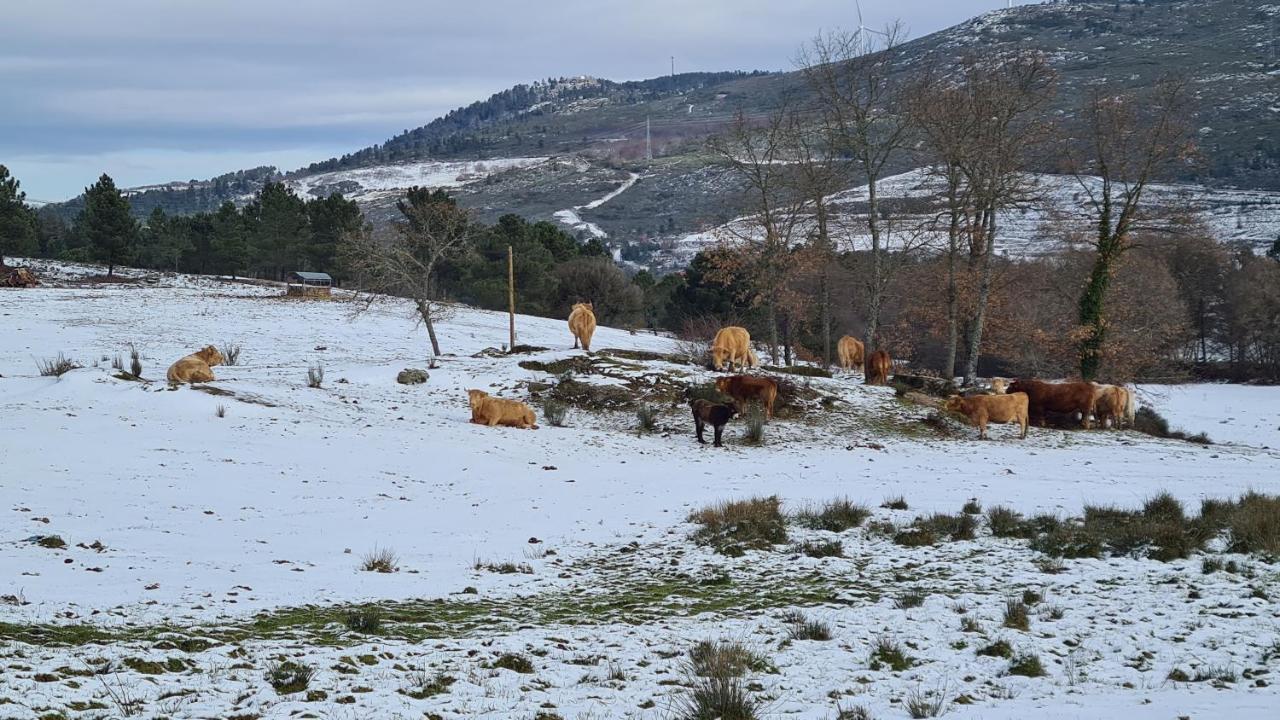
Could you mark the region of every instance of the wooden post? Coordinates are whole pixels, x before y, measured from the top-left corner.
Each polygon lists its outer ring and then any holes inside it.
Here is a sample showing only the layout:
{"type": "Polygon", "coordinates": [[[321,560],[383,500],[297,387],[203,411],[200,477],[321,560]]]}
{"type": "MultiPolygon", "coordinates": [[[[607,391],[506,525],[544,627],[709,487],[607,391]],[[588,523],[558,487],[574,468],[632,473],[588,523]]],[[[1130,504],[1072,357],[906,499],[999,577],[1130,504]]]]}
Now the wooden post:
{"type": "Polygon", "coordinates": [[[514,352],[516,345],[515,316],[514,270],[513,255],[512,245],[508,245],[508,277],[509,311],[509,352],[514,352]]]}

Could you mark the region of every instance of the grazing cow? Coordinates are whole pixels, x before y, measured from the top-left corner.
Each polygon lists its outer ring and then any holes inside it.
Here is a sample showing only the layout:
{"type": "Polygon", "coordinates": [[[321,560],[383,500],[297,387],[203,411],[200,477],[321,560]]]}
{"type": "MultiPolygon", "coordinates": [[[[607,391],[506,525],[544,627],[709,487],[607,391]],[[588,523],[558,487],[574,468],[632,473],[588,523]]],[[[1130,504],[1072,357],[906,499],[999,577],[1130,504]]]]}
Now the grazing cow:
{"type": "Polygon", "coordinates": [[[995,394],[1005,394],[1007,391],[1007,382],[1002,378],[993,378],[991,382],[991,391],[995,394]]]}
{"type": "Polygon", "coordinates": [[[970,423],[979,427],[979,439],[987,439],[987,422],[1006,423],[1017,422],[1021,428],[1020,438],[1026,438],[1028,430],[1028,395],[1021,391],[1007,394],[995,395],[951,396],[945,401],[944,409],[950,412],[957,412],[966,416],[970,423]]]}
{"type": "Polygon", "coordinates": [[[719,391],[733,398],[738,403],[739,407],[745,407],[748,402],[753,400],[758,401],[764,406],[767,418],[771,419],[778,389],[777,382],[769,378],[739,375],[741,376],[724,377],[716,379],[716,386],[719,391]]]}
{"type": "Polygon", "coordinates": [[[172,384],[211,382],[215,379],[210,367],[222,364],[226,361],[214,346],[210,345],[198,351],[182,358],[169,367],[167,374],[168,382],[172,384]]]}
{"type": "Polygon", "coordinates": [[[1134,399],[1132,390],[1122,385],[1112,385],[1098,384],[1095,393],[1095,416],[1100,425],[1105,427],[1109,419],[1111,428],[1119,428],[1126,424],[1132,425],[1134,417],[1134,399]]]}
{"type": "Polygon", "coordinates": [[[864,344],[852,336],[844,335],[838,342],[837,348],[840,365],[845,370],[857,369],[861,370],[864,363],[864,344]]]}
{"type": "Polygon", "coordinates": [[[578,348],[580,341],[582,348],[585,352],[590,352],[590,343],[596,327],[596,320],[593,310],[593,302],[573,304],[568,321],[569,328],[575,339],[573,349],[578,348]]]}
{"type": "Polygon", "coordinates": [[[1089,382],[1075,382],[1053,383],[1036,380],[1025,380],[1019,379],[1008,386],[1008,393],[1025,392],[1029,400],[1029,413],[1031,421],[1044,428],[1046,413],[1081,414],[1081,421],[1084,429],[1090,429],[1090,419],[1095,410],[1095,386],[1089,382]]]}
{"type": "Polygon", "coordinates": [[[469,402],[472,413],[471,422],[492,427],[499,425],[509,426],[524,429],[538,429],[534,412],[529,406],[520,401],[493,397],[484,391],[476,389],[468,390],[469,402]]]}
{"type": "Polygon", "coordinates": [[[705,425],[709,423],[713,426],[714,434],[714,447],[722,447],[722,434],[724,426],[737,414],[737,410],[733,405],[716,403],[701,398],[690,401],[690,406],[695,424],[697,441],[705,445],[705,440],[703,436],[705,425]]]}
{"type": "Polygon", "coordinates": [[[888,353],[883,350],[876,350],[869,355],[866,362],[865,381],[866,385],[886,385],[892,368],[892,362],[888,353]]]}
{"type": "Polygon", "coordinates": [[[715,370],[723,370],[727,363],[731,371],[735,366],[740,369],[745,366],[754,367],[758,362],[750,346],[750,336],[747,330],[739,326],[727,326],[718,331],[712,343],[711,349],[712,363],[715,370]]]}

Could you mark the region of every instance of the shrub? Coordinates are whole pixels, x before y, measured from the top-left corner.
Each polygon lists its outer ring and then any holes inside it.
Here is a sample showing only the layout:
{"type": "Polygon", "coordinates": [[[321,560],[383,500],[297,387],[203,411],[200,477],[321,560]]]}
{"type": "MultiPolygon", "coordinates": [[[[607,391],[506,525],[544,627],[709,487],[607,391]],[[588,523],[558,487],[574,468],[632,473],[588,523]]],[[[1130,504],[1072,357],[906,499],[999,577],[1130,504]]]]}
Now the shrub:
{"type": "Polygon", "coordinates": [[[884,666],[895,672],[902,672],[914,666],[914,659],[907,655],[898,643],[888,636],[881,636],[874,642],[869,661],[871,670],[879,670],[884,666]]]}
{"type": "Polygon", "coordinates": [[[998,537],[1025,537],[1025,530],[1022,516],[1008,507],[1002,506],[993,506],[987,510],[986,517],[992,534],[998,537]]]}
{"type": "Polygon", "coordinates": [[[689,652],[689,669],[694,675],[704,677],[740,677],[749,672],[764,672],[770,668],[767,658],[749,649],[741,643],[722,640],[717,641],[703,640],[694,645],[689,652]]]}
{"type": "Polygon", "coordinates": [[[918,588],[914,588],[900,595],[895,601],[895,606],[899,609],[908,609],[922,606],[929,594],[918,588]]]}
{"type": "Polygon", "coordinates": [[[693,534],[696,542],[714,547],[721,552],[740,552],[744,549],[767,549],[773,545],[786,542],[787,537],[785,521],[780,510],[781,504],[777,495],[766,498],[751,498],[746,500],[721,502],[702,509],[690,515],[689,521],[702,526],[693,534]]]}
{"type": "Polygon", "coordinates": [[[931,546],[937,544],[938,540],[933,531],[927,528],[919,527],[911,527],[898,532],[893,537],[893,543],[906,547],[918,547],[931,546]]]}
{"type": "Polygon", "coordinates": [[[795,514],[795,518],[798,523],[806,527],[834,532],[840,532],[860,526],[872,513],[866,506],[855,503],[846,498],[839,498],[825,503],[820,508],[816,509],[809,507],[795,514]]]}
{"type": "Polygon", "coordinates": [[[675,717],[679,720],[758,720],[759,705],[749,694],[741,679],[733,677],[713,676],[698,678],[687,691],[675,704],[675,717]]]}
{"type": "Polygon", "coordinates": [[[72,359],[67,358],[60,352],[56,358],[43,360],[38,360],[37,364],[40,376],[51,376],[60,377],[71,370],[83,367],[80,363],[72,359]]]}
{"type": "Polygon", "coordinates": [[[954,541],[975,539],[977,524],[976,515],[963,513],[951,515],[936,513],[926,518],[918,518],[913,526],[937,536],[945,536],[954,541]]]}
{"type": "Polygon", "coordinates": [[[788,635],[788,639],[797,640],[829,641],[832,637],[830,625],[821,621],[806,618],[802,616],[795,619],[791,624],[788,635]]]}
{"type": "Polygon", "coordinates": [[[229,366],[234,366],[238,365],[242,349],[239,344],[229,343],[224,343],[220,349],[220,353],[224,359],[224,363],[229,366]]]}
{"type": "Polygon", "coordinates": [[[1257,552],[1280,555],[1280,496],[1271,496],[1250,492],[1242,497],[1233,507],[1227,527],[1230,532],[1230,549],[1234,552],[1248,553],[1257,552]]]}
{"type": "Polygon", "coordinates": [[[993,642],[977,650],[975,654],[982,656],[1006,658],[1012,658],[1014,654],[1012,647],[1007,641],[1001,639],[993,642]]]}
{"type": "Polygon", "coordinates": [[[287,660],[283,661],[275,661],[269,664],[265,672],[265,680],[281,695],[300,692],[306,689],[314,674],[314,669],[307,665],[287,660]]]}
{"type": "Polygon", "coordinates": [[[1006,602],[1004,613],[1003,625],[1006,627],[1023,631],[1029,631],[1030,623],[1029,609],[1025,603],[1020,600],[1012,599],[1006,602]]]}
{"type": "Polygon", "coordinates": [[[365,571],[384,573],[392,573],[398,571],[398,557],[395,552],[388,548],[380,548],[375,547],[374,550],[364,556],[362,560],[361,569],[365,571]]]}
{"type": "Polygon", "coordinates": [[[1136,410],[1133,430],[1157,437],[1162,438],[1183,440],[1204,445],[1212,444],[1210,438],[1203,432],[1191,435],[1179,430],[1171,430],[1168,421],[1153,409],[1145,405],[1136,410]]]}
{"type": "Polygon", "coordinates": [[[749,445],[759,446],[765,443],[765,426],[767,422],[765,413],[758,403],[751,403],[747,408],[743,416],[744,427],[743,442],[749,445]]]}
{"type": "Polygon", "coordinates": [[[111,367],[116,370],[123,372],[124,370],[124,366],[122,356],[118,353],[111,359],[111,367]]]}
{"type": "Polygon", "coordinates": [[[509,561],[497,562],[490,562],[482,561],[477,559],[474,564],[474,569],[478,571],[487,571],[502,574],[534,574],[533,567],[526,563],[517,563],[509,561]]]}
{"type": "Polygon", "coordinates": [[[215,407],[215,413],[216,417],[221,418],[225,417],[226,412],[225,405],[220,404],[215,407]]]}
{"type": "Polygon", "coordinates": [[[1006,674],[1030,677],[1042,677],[1047,675],[1047,674],[1038,656],[1032,653],[1020,653],[1011,659],[1006,674]]]}
{"type": "Polygon", "coordinates": [[[962,508],[962,512],[969,515],[978,515],[982,514],[982,506],[976,498],[974,498],[967,501],[962,508]]]}
{"type": "Polygon", "coordinates": [[[558,427],[564,427],[566,421],[568,408],[565,404],[548,398],[543,404],[543,414],[546,420],[551,426],[558,427]]]}
{"type": "Polygon", "coordinates": [[[654,432],[657,428],[658,409],[648,405],[641,405],[636,408],[637,434],[645,434],[654,432]]]}
{"type": "Polygon", "coordinates": [[[504,653],[492,662],[492,667],[503,669],[522,674],[530,674],[534,672],[534,667],[531,660],[523,655],[510,653],[504,653]]]}
{"type": "Polygon", "coordinates": [[[368,634],[376,632],[380,629],[382,620],[381,612],[375,606],[364,606],[348,609],[343,616],[343,623],[351,631],[368,634]]]}
{"type": "Polygon", "coordinates": [[[903,496],[899,496],[895,498],[888,498],[881,504],[881,508],[897,510],[908,510],[909,508],[908,504],[903,496]]]}
{"type": "Polygon", "coordinates": [[[43,536],[38,536],[35,541],[39,546],[50,549],[65,549],[67,545],[64,539],[57,535],[45,535],[43,536]]]}
{"type": "Polygon", "coordinates": [[[140,378],[143,368],[140,357],[140,352],[136,346],[131,343],[128,345],[130,356],[130,373],[136,378],[140,378]]]}
{"type": "Polygon", "coordinates": [[[937,717],[945,712],[948,705],[945,691],[925,691],[917,687],[908,691],[904,700],[904,704],[910,716],[917,720],[925,718],[937,717]]]}
{"type": "Polygon", "coordinates": [[[412,698],[421,700],[447,692],[450,686],[455,682],[455,678],[439,672],[431,675],[424,670],[419,670],[410,675],[411,688],[399,691],[403,694],[412,698]]]}
{"type": "Polygon", "coordinates": [[[324,377],[324,371],[322,365],[318,364],[308,367],[307,376],[307,386],[311,388],[321,388],[324,377]]]}
{"type": "Polygon", "coordinates": [[[811,541],[807,541],[797,546],[794,550],[812,558],[842,557],[844,556],[842,544],[838,541],[825,541],[821,542],[811,541]]]}
{"type": "Polygon", "coordinates": [[[1031,589],[1025,589],[1022,594],[1022,602],[1029,607],[1039,603],[1043,600],[1043,594],[1031,589]]]}
{"type": "Polygon", "coordinates": [[[962,632],[971,633],[981,633],[982,629],[981,624],[974,618],[966,616],[966,617],[961,618],[960,628],[962,632]]]}
{"type": "Polygon", "coordinates": [[[875,720],[871,712],[866,706],[858,705],[846,708],[837,703],[837,711],[836,720],[875,720]]]}
{"type": "Polygon", "coordinates": [[[1059,574],[1066,571],[1065,565],[1059,559],[1047,556],[1038,558],[1034,561],[1036,566],[1042,573],[1049,574],[1059,574]]]}

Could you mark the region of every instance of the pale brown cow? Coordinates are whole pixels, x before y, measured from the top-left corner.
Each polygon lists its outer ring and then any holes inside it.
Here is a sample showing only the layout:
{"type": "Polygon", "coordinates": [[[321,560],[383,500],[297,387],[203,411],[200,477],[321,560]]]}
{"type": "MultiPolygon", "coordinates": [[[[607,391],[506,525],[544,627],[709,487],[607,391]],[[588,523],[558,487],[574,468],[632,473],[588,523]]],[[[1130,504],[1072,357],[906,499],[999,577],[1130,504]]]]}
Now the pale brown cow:
{"type": "Polygon", "coordinates": [[[737,402],[739,407],[745,408],[749,401],[759,401],[764,407],[767,419],[772,417],[778,390],[777,382],[769,378],[749,376],[744,376],[721,377],[716,380],[716,386],[719,391],[733,398],[737,402]]]}
{"type": "Polygon", "coordinates": [[[844,335],[838,342],[837,349],[840,364],[843,370],[862,369],[864,362],[864,344],[852,336],[844,335]]]}
{"type": "Polygon", "coordinates": [[[574,344],[575,350],[581,344],[583,350],[589,353],[592,337],[596,328],[596,318],[593,311],[593,302],[573,304],[568,321],[568,326],[575,339],[574,344]]]}
{"type": "Polygon", "coordinates": [[[950,396],[943,407],[948,411],[965,415],[970,423],[979,427],[979,439],[988,439],[987,430],[987,422],[1006,423],[1018,423],[1021,429],[1020,438],[1027,437],[1029,420],[1028,409],[1028,395],[1023,392],[996,395],[950,396]]]}

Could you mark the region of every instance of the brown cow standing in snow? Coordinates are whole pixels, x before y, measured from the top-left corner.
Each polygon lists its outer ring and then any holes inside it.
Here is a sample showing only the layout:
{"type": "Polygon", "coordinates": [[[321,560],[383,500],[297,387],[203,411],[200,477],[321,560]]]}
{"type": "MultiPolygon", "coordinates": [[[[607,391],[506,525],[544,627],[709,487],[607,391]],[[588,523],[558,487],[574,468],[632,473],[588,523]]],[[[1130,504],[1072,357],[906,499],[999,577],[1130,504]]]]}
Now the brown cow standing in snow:
{"type": "Polygon", "coordinates": [[[864,362],[864,344],[852,336],[844,335],[838,342],[837,349],[840,364],[843,370],[862,369],[864,362]]]}
{"type": "Polygon", "coordinates": [[[888,353],[883,350],[876,350],[870,354],[866,361],[865,384],[872,385],[886,385],[892,368],[892,362],[888,353]]]}
{"type": "Polygon", "coordinates": [[[1095,385],[1089,382],[1074,382],[1052,383],[1039,380],[1025,380],[1019,379],[1008,386],[1009,394],[1020,392],[1026,393],[1028,397],[1030,419],[1044,428],[1046,412],[1069,414],[1080,413],[1083,429],[1090,429],[1090,420],[1095,410],[1095,385]]]}
{"type": "Polygon", "coordinates": [[[1028,430],[1028,395],[1022,392],[996,395],[951,396],[946,401],[944,407],[948,412],[956,412],[965,415],[970,423],[979,427],[979,439],[988,439],[987,430],[987,422],[1008,423],[1018,423],[1021,428],[1020,438],[1026,438],[1028,430]]]}
{"type": "Polygon", "coordinates": [[[716,379],[716,386],[719,391],[735,399],[740,407],[744,408],[749,401],[759,401],[765,409],[767,418],[771,419],[778,390],[777,382],[769,378],[749,376],[733,376],[716,379]]]}
{"type": "Polygon", "coordinates": [[[593,302],[573,304],[568,321],[568,325],[575,339],[574,348],[578,347],[580,341],[582,348],[585,352],[590,352],[590,345],[596,326],[596,318],[593,311],[593,302]]]}

